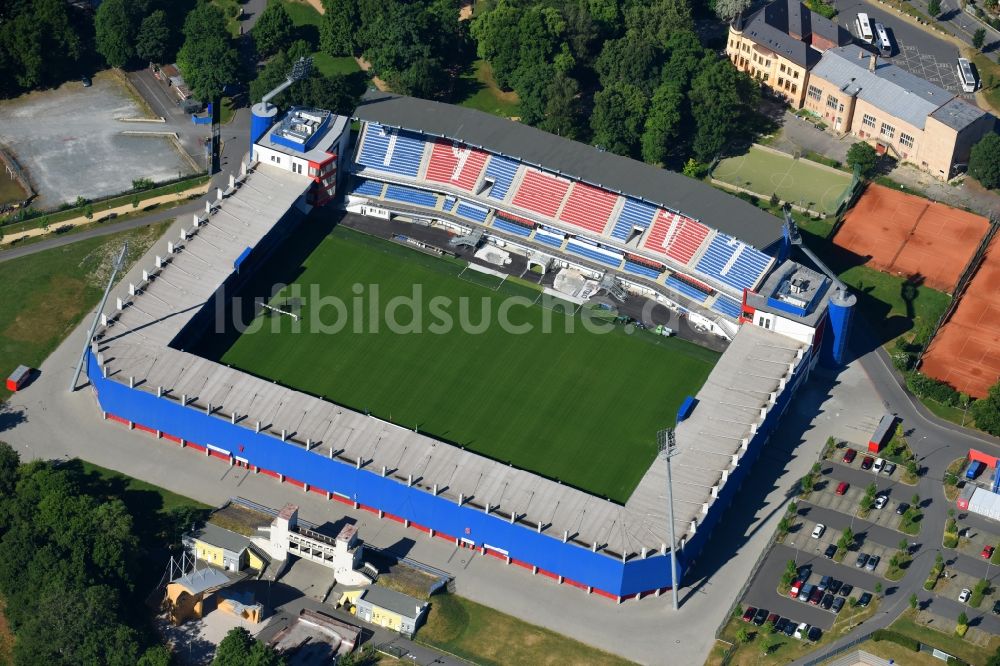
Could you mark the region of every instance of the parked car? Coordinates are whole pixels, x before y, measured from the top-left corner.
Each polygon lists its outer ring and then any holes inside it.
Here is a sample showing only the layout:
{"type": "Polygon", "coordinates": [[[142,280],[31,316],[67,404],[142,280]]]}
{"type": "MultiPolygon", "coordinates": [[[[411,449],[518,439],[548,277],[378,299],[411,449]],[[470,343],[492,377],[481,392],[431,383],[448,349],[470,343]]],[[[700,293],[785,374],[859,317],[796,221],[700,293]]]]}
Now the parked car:
{"type": "Polygon", "coordinates": [[[840,590],[839,595],[843,597],[849,597],[853,590],[853,585],[849,584],[844,584],[840,590]]]}
{"type": "Polygon", "coordinates": [[[827,590],[833,594],[837,594],[843,586],[842,582],[836,579],[832,579],[829,584],[827,590]]]}
{"type": "Polygon", "coordinates": [[[825,531],[825,527],[822,523],[818,523],[812,532],[811,536],[816,539],[820,538],[825,531]]]}
{"type": "Polygon", "coordinates": [[[897,515],[903,515],[910,507],[909,503],[902,502],[897,505],[896,512],[897,515]]]}
{"type": "Polygon", "coordinates": [[[841,596],[837,596],[833,601],[831,610],[835,613],[839,613],[842,609],[845,603],[845,598],[841,596]]]}
{"type": "Polygon", "coordinates": [[[803,581],[799,580],[794,580],[790,588],[789,595],[792,599],[797,598],[803,584],[803,581]]]}
{"type": "Polygon", "coordinates": [[[983,559],[990,559],[994,552],[995,548],[991,545],[986,545],[983,549],[980,554],[983,559]]]}
{"type": "Polygon", "coordinates": [[[1000,615],[1000,600],[999,600],[994,603],[992,610],[993,614],[998,615],[1000,615]]]}
{"type": "Polygon", "coordinates": [[[776,613],[770,613],[766,619],[765,624],[770,623],[772,624],[772,627],[774,627],[780,616],[776,613]]]}
{"type": "Polygon", "coordinates": [[[777,633],[783,633],[789,621],[788,618],[780,617],[774,624],[774,631],[777,633]]]}
{"type": "Polygon", "coordinates": [[[829,584],[832,579],[832,577],[828,575],[822,577],[820,582],[817,586],[821,591],[825,592],[828,588],[829,584]]]}
{"type": "Polygon", "coordinates": [[[834,544],[829,544],[824,553],[825,557],[829,559],[832,559],[836,553],[838,547],[834,544]]]}
{"type": "Polygon", "coordinates": [[[869,559],[869,555],[863,553],[859,553],[856,562],[856,568],[864,568],[867,563],[869,559]]]}
{"type": "Polygon", "coordinates": [[[849,484],[846,482],[840,482],[836,489],[835,493],[838,495],[844,495],[849,487],[849,484]]]}
{"type": "Polygon", "coordinates": [[[876,509],[882,509],[886,504],[888,500],[888,495],[881,493],[875,496],[874,507],[876,509]]]}
{"type": "Polygon", "coordinates": [[[797,571],[797,577],[803,581],[803,582],[807,582],[812,573],[812,569],[810,564],[806,564],[799,567],[797,571]]]}
{"type": "Polygon", "coordinates": [[[980,461],[971,461],[967,469],[965,475],[966,479],[970,480],[974,480],[982,473],[985,468],[985,464],[980,461]]]}
{"type": "Polygon", "coordinates": [[[80,80],[83,87],[91,87],[92,85],[92,81],[90,77],[86,76],[82,76],[80,80]]]}
{"type": "Polygon", "coordinates": [[[818,627],[812,626],[809,630],[807,634],[808,640],[812,642],[816,642],[821,639],[822,634],[822,630],[818,627]]]}
{"type": "Polygon", "coordinates": [[[971,595],[971,591],[967,588],[963,588],[960,593],[958,597],[959,602],[966,603],[969,599],[971,595]]]}
{"type": "Polygon", "coordinates": [[[858,606],[863,608],[868,606],[872,599],[872,593],[865,592],[859,597],[858,602],[858,606]]]}
{"type": "Polygon", "coordinates": [[[798,624],[791,620],[788,620],[786,626],[785,624],[784,633],[785,635],[791,637],[795,633],[798,624]]]}
{"type": "Polygon", "coordinates": [[[753,619],[753,624],[757,626],[763,625],[767,618],[769,614],[768,610],[760,607],[757,611],[753,619]]]}
{"type": "Polygon", "coordinates": [[[800,601],[807,601],[815,588],[815,585],[811,584],[805,584],[801,588],[797,598],[800,601]]]}
{"type": "Polygon", "coordinates": [[[755,607],[750,607],[748,606],[743,615],[741,619],[745,622],[750,622],[753,620],[757,610],[755,607]]]}
{"type": "Polygon", "coordinates": [[[874,458],[870,456],[866,456],[862,461],[860,466],[862,470],[867,470],[871,469],[871,468],[874,463],[874,458]]]}
{"type": "Polygon", "coordinates": [[[823,596],[823,591],[818,588],[819,587],[814,587],[808,598],[808,602],[813,605],[817,605],[821,600],[823,596]]]}
{"type": "Polygon", "coordinates": [[[832,606],[834,599],[834,594],[827,592],[823,597],[820,603],[820,607],[825,610],[829,610],[832,606]]]}
{"type": "Polygon", "coordinates": [[[868,560],[864,568],[868,571],[874,571],[880,561],[880,557],[876,555],[872,555],[868,560]]]}
{"type": "Polygon", "coordinates": [[[801,640],[807,635],[809,629],[809,625],[804,622],[799,624],[794,633],[794,638],[801,640]]]}
{"type": "Polygon", "coordinates": [[[886,461],[883,471],[886,475],[891,476],[896,469],[897,465],[894,463],[886,461]]]}
{"type": "Polygon", "coordinates": [[[885,460],[881,458],[877,458],[874,463],[872,467],[872,471],[877,474],[882,471],[885,465],[885,460]]]}
{"type": "Polygon", "coordinates": [[[849,447],[845,452],[843,458],[843,462],[847,464],[851,464],[856,457],[857,451],[849,447]]]}

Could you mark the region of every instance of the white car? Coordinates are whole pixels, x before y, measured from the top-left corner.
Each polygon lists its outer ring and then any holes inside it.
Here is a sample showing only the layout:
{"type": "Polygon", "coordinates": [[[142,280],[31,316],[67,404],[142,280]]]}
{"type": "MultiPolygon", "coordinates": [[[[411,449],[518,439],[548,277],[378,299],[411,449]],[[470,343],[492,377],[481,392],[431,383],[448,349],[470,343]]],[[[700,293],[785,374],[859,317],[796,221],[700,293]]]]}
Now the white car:
{"type": "Polygon", "coordinates": [[[962,603],[966,603],[969,599],[971,595],[971,591],[967,588],[963,588],[958,597],[958,600],[962,603]]]}
{"type": "Polygon", "coordinates": [[[825,530],[825,525],[821,524],[817,524],[811,534],[812,538],[817,539],[821,537],[825,530]]]}
{"type": "Polygon", "coordinates": [[[882,509],[886,504],[888,500],[887,496],[883,494],[880,494],[875,497],[874,508],[877,509],[882,509]]]}
{"type": "Polygon", "coordinates": [[[794,633],[793,636],[796,639],[801,640],[807,636],[809,627],[807,623],[804,622],[799,624],[794,633]]]}
{"type": "Polygon", "coordinates": [[[872,472],[876,474],[880,473],[886,464],[885,460],[881,458],[877,458],[872,468],[872,472]]]}

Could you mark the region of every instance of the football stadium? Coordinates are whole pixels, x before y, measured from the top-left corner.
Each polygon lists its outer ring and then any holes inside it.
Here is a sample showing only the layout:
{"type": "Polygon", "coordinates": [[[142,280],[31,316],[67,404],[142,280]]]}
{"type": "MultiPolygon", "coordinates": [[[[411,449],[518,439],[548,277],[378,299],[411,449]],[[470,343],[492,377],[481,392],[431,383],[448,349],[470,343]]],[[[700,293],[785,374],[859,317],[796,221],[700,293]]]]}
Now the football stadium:
{"type": "Polygon", "coordinates": [[[140,280],[130,283],[105,312],[87,354],[88,377],[105,418],[223,464],[241,467],[463,547],[620,602],[672,588],[670,553],[675,547],[681,582],[796,393],[818,361],[833,368],[844,362],[854,300],[837,281],[792,259],[797,233],[770,215],[703,183],[478,111],[383,93],[369,93],[350,119],[314,109],[291,108],[282,118],[264,102],[254,107],[251,156],[240,175],[148,252],[140,280]],[[651,314],[659,307],[718,345],[721,353],[669,335],[651,314]],[[658,442],[672,442],[671,463],[658,453],[658,442]],[[668,469],[672,469],[672,507],[666,499],[668,469]]]}

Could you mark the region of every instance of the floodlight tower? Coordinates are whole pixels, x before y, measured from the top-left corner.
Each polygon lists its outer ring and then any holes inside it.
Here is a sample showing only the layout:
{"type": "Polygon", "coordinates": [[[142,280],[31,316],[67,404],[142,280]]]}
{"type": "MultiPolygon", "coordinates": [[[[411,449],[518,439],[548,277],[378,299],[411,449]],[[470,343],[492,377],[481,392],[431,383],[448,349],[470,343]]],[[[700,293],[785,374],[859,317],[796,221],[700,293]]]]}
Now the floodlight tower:
{"type": "Polygon", "coordinates": [[[124,266],[128,248],[128,242],[125,241],[118,256],[114,262],[109,280],[103,296],[84,344],[80,359],[77,366],[69,388],[70,393],[75,391],[86,357],[111,290],[118,274],[124,266]]]}
{"type": "Polygon", "coordinates": [[[673,428],[657,431],[657,442],[659,455],[664,458],[667,468],[667,483],[670,529],[671,589],[672,593],[673,609],[678,611],[678,584],[676,550],[676,543],[672,487],[671,458],[678,454],[676,447],[675,432],[673,428]]]}
{"type": "Polygon", "coordinates": [[[251,110],[251,127],[250,142],[251,158],[254,145],[268,130],[273,125],[277,115],[278,108],[270,103],[270,100],[288,88],[294,83],[307,77],[311,73],[313,61],[311,57],[300,57],[293,65],[292,69],[286,76],[285,81],[263,96],[259,103],[254,104],[251,110]]]}

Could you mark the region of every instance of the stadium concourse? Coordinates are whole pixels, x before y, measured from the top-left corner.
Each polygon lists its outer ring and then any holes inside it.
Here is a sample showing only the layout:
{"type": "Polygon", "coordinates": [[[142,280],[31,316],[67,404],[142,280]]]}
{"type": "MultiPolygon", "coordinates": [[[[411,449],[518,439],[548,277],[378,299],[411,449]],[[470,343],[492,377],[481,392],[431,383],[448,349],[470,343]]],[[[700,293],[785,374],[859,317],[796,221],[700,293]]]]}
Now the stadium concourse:
{"type": "MultiPolygon", "coordinates": [[[[293,147],[287,170],[281,154],[249,165],[248,170],[173,239],[163,239],[143,258],[143,279],[118,297],[113,311],[101,313],[101,327],[87,354],[89,378],[105,417],[229,466],[239,466],[418,530],[620,602],[672,587],[668,554],[671,535],[665,496],[666,462],[656,459],[624,506],[439,441],[427,436],[184,352],[185,342],[212,323],[218,299],[244,281],[299,224],[315,186],[329,187],[297,160],[293,147]]],[[[355,113],[363,125],[352,166],[339,150],[336,177],[339,188],[348,168],[361,172],[347,203],[381,217],[393,217],[392,200],[425,210],[423,221],[448,226],[464,220],[521,240],[522,246],[506,243],[508,251],[553,247],[592,271],[598,266],[631,289],[674,295],[684,289],[719,318],[712,322],[733,339],[696,397],[678,417],[676,440],[684,461],[674,465],[674,519],[682,574],[696,558],[801,384],[820,357],[834,365],[841,362],[851,313],[841,312],[833,323],[830,280],[791,261],[777,221],[737,199],[692,180],[481,113],[416,99],[379,96],[367,98],[355,113]]],[[[304,148],[314,145],[303,124],[304,148]]]]}

